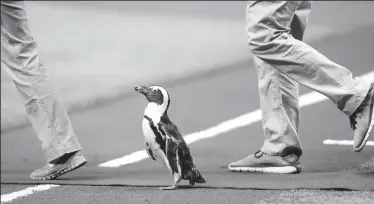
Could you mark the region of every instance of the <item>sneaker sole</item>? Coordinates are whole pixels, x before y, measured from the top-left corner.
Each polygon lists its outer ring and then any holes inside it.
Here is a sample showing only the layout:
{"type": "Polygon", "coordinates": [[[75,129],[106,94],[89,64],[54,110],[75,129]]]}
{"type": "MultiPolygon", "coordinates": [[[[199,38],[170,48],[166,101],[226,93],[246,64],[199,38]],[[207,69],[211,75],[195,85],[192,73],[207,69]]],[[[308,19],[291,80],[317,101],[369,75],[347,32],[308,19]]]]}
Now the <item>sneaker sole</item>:
{"type": "Polygon", "coordinates": [[[70,165],[64,168],[63,168],[57,172],[53,174],[49,175],[45,177],[31,177],[31,179],[36,180],[49,180],[54,179],[67,173],[74,170],[79,168],[87,163],[87,160],[83,158],[75,161],[70,165]]]}
{"type": "MultiPolygon", "coordinates": [[[[352,149],[356,152],[360,152],[364,147],[366,144],[368,140],[374,125],[374,113],[372,113],[371,122],[369,126],[369,128],[367,134],[366,134],[362,143],[358,148],[357,148],[352,149]]],[[[372,109],[374,112],[374,105],[373,103],[372,109]]],[[[374,99],[371,100],[374,101],[374,99]]]]}
{"type": "Polygon", "coordinates": [[[260,173],[279,174],[290,174],[299,173],[301,170],[301,166],[299,165],[295,166],[291,166],[275,167],[230,167],[229,165],[228,169],[234,172],[243,172],[260,173]]]}

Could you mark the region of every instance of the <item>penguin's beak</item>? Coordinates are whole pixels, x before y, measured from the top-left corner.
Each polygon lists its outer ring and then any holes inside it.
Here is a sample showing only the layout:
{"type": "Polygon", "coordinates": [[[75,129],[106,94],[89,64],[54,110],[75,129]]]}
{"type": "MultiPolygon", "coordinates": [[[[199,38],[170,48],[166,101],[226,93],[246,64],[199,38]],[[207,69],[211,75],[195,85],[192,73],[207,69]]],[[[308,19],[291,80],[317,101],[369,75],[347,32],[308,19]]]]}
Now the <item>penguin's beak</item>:
{"type": "Polygon", "coordinates": [[[144,86],[142,86],[138,85],[134,87],[134,90],[140,93],[145,94],[146,94],[146,93],[148,90],[148,88],[144,86]]]}

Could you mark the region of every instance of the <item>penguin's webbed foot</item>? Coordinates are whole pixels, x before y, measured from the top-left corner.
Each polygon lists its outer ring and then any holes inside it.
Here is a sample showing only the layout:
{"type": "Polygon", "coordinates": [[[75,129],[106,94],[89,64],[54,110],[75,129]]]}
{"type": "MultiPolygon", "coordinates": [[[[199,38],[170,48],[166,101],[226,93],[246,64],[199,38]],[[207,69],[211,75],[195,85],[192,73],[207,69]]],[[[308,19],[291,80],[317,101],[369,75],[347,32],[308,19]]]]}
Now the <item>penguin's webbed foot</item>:
{"type": "Polygon", "coordinates": [[[166,187],[160,187],[159,190],[174,190],[176,189],[180,182],[182,177],[180,173],[175,173],[174,176],[174,184],[170,186],[166,187]]]}

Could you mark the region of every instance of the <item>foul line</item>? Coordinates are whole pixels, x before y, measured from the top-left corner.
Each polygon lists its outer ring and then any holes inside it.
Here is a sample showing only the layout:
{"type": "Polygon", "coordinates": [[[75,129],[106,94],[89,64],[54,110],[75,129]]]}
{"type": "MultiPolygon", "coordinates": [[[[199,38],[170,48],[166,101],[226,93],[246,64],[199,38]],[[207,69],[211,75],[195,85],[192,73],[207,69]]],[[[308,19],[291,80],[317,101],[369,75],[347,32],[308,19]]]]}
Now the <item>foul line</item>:
{"type": "MultiPolygon", "coordinates": [[[[354,141],[352,140],[334,140],[328,139],[323,141],[323,144],[328,145],[353,145],[354,141]]],[[[374,141],[367,141],[366,146],[374,146],[374,141]]]]}
{"type": "Polygon", "coordinates": [[[1,203],[4,203],[9,202],[13,200],[18,198],[27,196],[36,192],[44,191],[58,186],[60,185],[51,185],[47,184],[49,185],[38,185],[33,187],[29,187],[23,190],[7,194],[3,195],[1,195],[1,203]]]}
{"type": "MultiPolygon", "coordinates": [[[[188,144],[204,139],[211,138],[238,128],[246,126],[262,120],[261,110],[259,109],[254,111],[237,117],[226,121],[204,130],[186,135],[184,137],[187,143],[188,144]]],[[[149,157],[148,156],[145,150],[139,150],[128,155],[100,164],[99,167],[118,167],[141,161],[149,157]]],[[[300,97],[300,107],[303,107],[327,100],[328,98],[321,94],[313,91],[309,93],[305,94],[300,97]]],[[[361,78],[370,82],[374,81],[374,71],[373,71],[361,76],[361,78]]]]}

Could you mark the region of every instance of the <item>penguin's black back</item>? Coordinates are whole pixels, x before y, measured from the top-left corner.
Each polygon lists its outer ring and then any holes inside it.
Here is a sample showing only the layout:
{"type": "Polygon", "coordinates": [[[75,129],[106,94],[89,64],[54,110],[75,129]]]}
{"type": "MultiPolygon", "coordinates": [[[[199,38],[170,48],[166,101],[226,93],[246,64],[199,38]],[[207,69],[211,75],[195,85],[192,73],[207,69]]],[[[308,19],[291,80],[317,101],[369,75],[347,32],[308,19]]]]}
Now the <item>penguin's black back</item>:
{"type": "Polygon", "coordinates": [[[170,166],[174,172],[178,172],[176,161],[176,154],[175,156],[176,149],[174,148],[179,148],[179,155],[180,164],[182,168],[182,178],[188,180],[192,180],[198,183],[202,183],[205,182],[200,173],[196,168],[186,142],[176,126],[172,122],[166,113],[160,118],[160,124],[163,128],[160,128],[162,134],[167,135],[177,140],[179,144],[179,147],[173,142],[169,142],[169,146],[168,149],[170,150],[167,156],[170,161],[170,166]]]}
{"type": "Polygon", "coordinates": [[[183,137],[180,133],[176,125],[174,125],[166,113],[164,113],[160,119],[160,123],[163,127],[161,130],[162,134],[166,135],[166,134],[171,137],[172,137],[178,141],[180,145],[184,145],[187,147],[186,143],[183,137]],[[163,132],[163,128],[165,131],[167,132],[163,132]]]}

